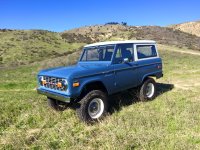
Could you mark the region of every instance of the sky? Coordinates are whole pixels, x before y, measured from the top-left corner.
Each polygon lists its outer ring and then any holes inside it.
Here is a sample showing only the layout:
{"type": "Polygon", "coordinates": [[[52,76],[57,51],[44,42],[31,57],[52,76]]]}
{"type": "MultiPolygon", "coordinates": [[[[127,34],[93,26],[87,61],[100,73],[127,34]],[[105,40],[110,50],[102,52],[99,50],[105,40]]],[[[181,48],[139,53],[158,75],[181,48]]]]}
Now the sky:
{"type": "Polygon", "coordinates": [[[171,24],[175,24],[184,22],[200,20],[200,0],[0,0],[0,28],[15,29],[41,29],[59,32],[66,30],[83,26],[90,25],[103,24],[107,22],[126,22],[130,25],[151,25],[166,26],[171,24]]]}

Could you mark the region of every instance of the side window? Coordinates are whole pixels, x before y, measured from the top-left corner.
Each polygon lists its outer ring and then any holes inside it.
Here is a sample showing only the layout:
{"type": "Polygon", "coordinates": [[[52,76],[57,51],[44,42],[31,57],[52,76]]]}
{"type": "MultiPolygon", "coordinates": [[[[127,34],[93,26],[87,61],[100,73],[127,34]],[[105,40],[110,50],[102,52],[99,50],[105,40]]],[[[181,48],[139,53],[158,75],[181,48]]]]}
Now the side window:
{"type": "Polygon", "coordinates": [[[157,55],[157,54],[156,50],[155,45],[137,45],[136,47],[137,51],[138,59],[148,58],[152,57],[156,57],[157,55]]]}
{"type": "Polygon", "coordinates": [[[115,57],[115,63],[122,63],[125,58],[126,58],[130,61],[129,62],[133,61],[133,44],[121,44],[117,45],[117,51],[115,57]]]}

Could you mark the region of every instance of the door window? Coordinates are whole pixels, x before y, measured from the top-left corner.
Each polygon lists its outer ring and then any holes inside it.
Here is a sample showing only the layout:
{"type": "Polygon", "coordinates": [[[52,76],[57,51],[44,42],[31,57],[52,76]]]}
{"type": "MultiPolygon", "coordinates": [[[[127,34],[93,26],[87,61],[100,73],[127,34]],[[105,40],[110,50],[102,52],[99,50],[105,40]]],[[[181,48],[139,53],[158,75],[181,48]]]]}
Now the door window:
{"type": "Polygon", "coordinates": [[[133,44],[121,44],[117,45],[117,50],[114,61],[115,61],[116,64],[123,63],[123,62],[125,58],[128,59],[129,62],[132,62],[133,60],[133,44]]]}

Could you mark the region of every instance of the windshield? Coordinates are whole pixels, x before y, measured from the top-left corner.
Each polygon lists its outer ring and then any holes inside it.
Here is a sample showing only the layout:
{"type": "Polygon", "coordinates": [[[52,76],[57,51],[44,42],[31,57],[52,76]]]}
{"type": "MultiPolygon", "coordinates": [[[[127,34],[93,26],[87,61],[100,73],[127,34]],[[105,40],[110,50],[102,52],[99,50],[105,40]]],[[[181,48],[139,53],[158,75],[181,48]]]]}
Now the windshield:
{"type": "Polygon", "coordinates": [[[112,56],[114,52],[114,45],[105,45],[107,46],[102,46],[88,47],[84,48],[84,51],[82,56],[81,61],[111,61],[112,56]]]}

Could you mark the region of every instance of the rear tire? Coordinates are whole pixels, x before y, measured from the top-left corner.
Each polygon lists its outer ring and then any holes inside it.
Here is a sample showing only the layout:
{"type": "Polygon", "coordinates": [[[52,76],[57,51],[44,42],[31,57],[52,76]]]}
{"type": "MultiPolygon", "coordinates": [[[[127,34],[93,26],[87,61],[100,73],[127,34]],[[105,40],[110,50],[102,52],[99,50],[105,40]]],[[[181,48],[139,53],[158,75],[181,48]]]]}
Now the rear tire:
{"type": "Polygon", "coordinates": [[[149,78],[145,80],[140,88],[139,87],[138,96],[140,101],[146,101],[154,99],[156,95],[157,90],[156,87],[156,83],[154,79],[150,78],[149,78]]]}
{"type": "Polygon", "coordinates": [[[95,122],[103,119],[107,114],[108,107],[107,94],[99,90],[93,90],[88,93],[81,99],[80,103],[80,107],[76,109],[77,114],[80,120],[86,123],[91,124],[95,122]]]}
{"type": "Polygon", "coordinates": [[[48,106],[57,111],[64,111],[66,109],[67,105],[63,102],[61,102],[57,100],[51,98],[47,98],[47,102],[48,106]]]}

